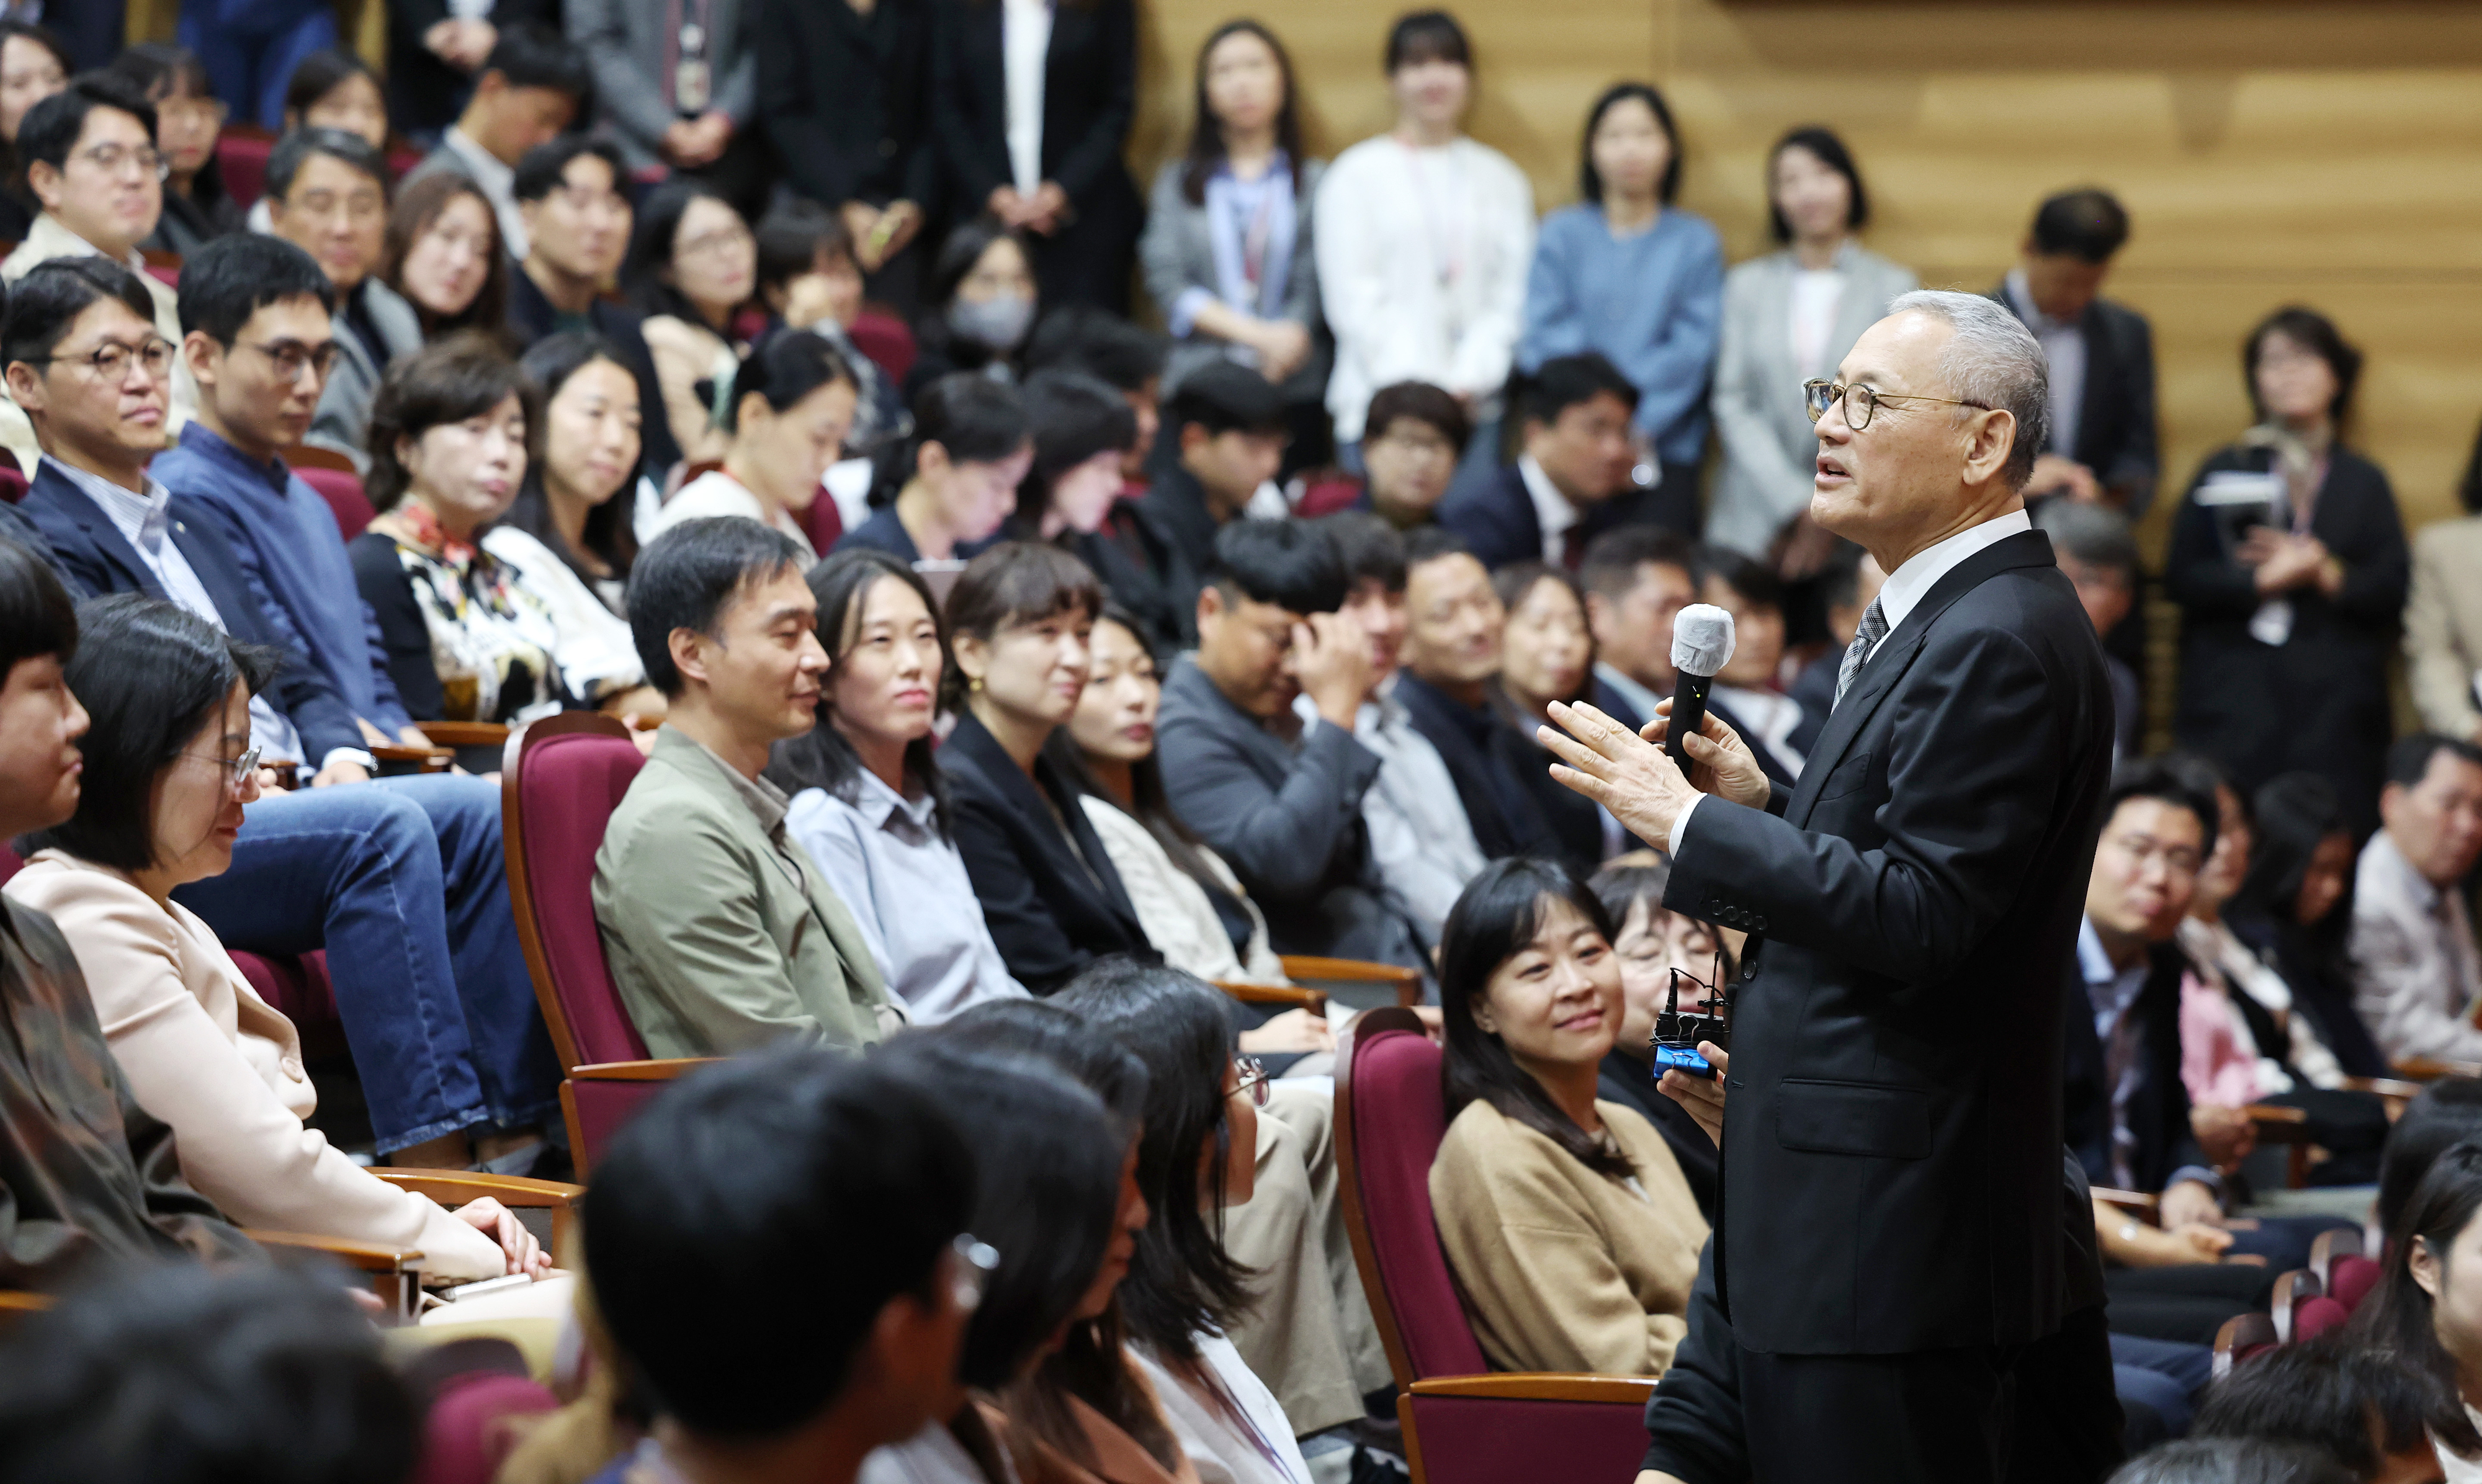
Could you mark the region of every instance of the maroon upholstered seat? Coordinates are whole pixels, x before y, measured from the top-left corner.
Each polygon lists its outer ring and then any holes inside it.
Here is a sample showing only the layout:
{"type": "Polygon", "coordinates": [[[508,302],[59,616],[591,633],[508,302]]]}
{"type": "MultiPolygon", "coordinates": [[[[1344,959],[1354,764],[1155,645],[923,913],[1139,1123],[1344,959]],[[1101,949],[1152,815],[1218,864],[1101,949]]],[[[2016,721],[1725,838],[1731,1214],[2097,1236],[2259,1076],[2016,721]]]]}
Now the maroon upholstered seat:
{"type": "Polygon", "coordinates": [[[1446,1129],[1439,1052],[1410,1009],[1388,1007],[1357,1018],[1339,1053],[1336,1083],[1336,1137],[1343,1199],[1356,1256],[1398,1388],[1398,1411],[1415,1477],[1429,1484],[1473,1484],[1519,1478],[1627,1479],[1634,1476],[1647,1445],[1641,1413],[1653,1383],[1645,1378],[1540,1373],[1491,1373],[1465,1315],[1432,1216],[1427,1175],[1446,1129]]]}
{"type": "Polygon", "coordinates": [[[2333,1297],[2323,1295],[2307,1300],[2296,1309],[2292,1320],[2293,1339],[2297,1342],[2307,1341],[2332,1330],[2340,1328],[2349,1321],[2351,1314],[2344,1305],[2333,1297]]]}
{"type": "Polygon", "coordinates": [[[568,1076],[562,1095],[577,1170],[582,1177],[610,1136],[662,1083],[700,1064],[697,1060],[648,1060],[645,1042],[629,1020],[605,958],[593,902],[594,860],[609,820],[644,761],[626,728],[616,719],[582,710],[544,718],[509,739],[503,764],[503,831],[513,909],[541,1011],[568,1076]]]}
{"type": "Polygon", "coordinates": [[[865,311],[857,318],[849,332],[854,345],[901,385],[916,358],[918,347],[914,336],[903,321],[890,315],[865,311]]]}
{"type": "Polygon", "coordinates": [[[30,486],[29,477],[14,467],[0,468],[0,502],[14,504],[21,502],[30,486]]]}
{"type": "Polygon", "coordinates": [[[366,494],[361,478],[353,472],[327,468],[296,465],[292,469],[326,501],[344,540],[350,542],[362,534],[374,517],[375,512],[366,494]]]}
{"type": "Polygon", "coordinates": [[[261,126],[236,123],[225,125],[218,137],[216,148],[220,178],[229,198],[244,210],[254,204],[264,194],[266,170],[275,140],[271,132],[261,126]]]}
{"type": "Polygon", "coordinates": [[[555,1411],[560,1401],[548,1389],[525,1376],[481,1371],[456,1376],[443,1384],[424,1416],[422,1450],[413,1484],[490,1484],[522,1435],[514,1420],[555,1411]]]}
{"type": "Polygon", "coordinates": [[[2329,1296],[2343,1307],[2348,1314],[2356,1311],[2361,1303],[2377,1285],[2383,1272],[2380,1262],[2358,1255],[2338,1256],[2333,1263],[2329,1296]]]}

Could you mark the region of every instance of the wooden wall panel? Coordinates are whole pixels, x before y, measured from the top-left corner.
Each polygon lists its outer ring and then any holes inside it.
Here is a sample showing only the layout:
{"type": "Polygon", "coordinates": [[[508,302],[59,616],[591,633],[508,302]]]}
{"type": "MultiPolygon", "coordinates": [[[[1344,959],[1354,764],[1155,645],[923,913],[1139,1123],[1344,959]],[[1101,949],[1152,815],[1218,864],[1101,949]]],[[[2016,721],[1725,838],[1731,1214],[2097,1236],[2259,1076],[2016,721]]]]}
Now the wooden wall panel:
{"type": "MultiPolygon", "coordinates": [[[[2370,355],[2356,441],[2391,472],[2410,521],[2446,517],[2482,404],[2482,7],[2374,0],[2043,0],[1884,4],[1863,0],[1469,0],[1455,7],[1473,31],[1482,65],[1473,131],[1527,169],[1545,208],[1572,199],[1577,129],[1594,92],[1620,77],[1652,77],[1675,102],[1690,151],[1682,203],[1715,220],[1734,259],[1763,251],[1762,152],[1783,127],[1812,119],[1834,123],[1855,146],[1880,208],[1870,243],[1937,284],[1986,287],[2004,270],[2039,197],[2087,181],[2111,187],[2130,205],[2137,230],[2108,291],[2149,313],[2157,330],[2169,491],[2246,420],[2236,345],[2256,318],[2289,301],[2322,307],[2370,355]]],[[[1315,148],[1328,153],[1385,125],[1388,114],[1376,55],[1396,7],[1360,0],[1271,0],[1251,10],[1288,40],[1301,75],[1315,148]]],[[[1143,172],[1176,146],[1189,125],[1189,66],[1201,38],[1233,12],[1220,0],[1146,0],[1146,89],[1133,158],[1143,172]]],[[[2166,499],[2146,533],[2159,549],[2166,499]]]]}

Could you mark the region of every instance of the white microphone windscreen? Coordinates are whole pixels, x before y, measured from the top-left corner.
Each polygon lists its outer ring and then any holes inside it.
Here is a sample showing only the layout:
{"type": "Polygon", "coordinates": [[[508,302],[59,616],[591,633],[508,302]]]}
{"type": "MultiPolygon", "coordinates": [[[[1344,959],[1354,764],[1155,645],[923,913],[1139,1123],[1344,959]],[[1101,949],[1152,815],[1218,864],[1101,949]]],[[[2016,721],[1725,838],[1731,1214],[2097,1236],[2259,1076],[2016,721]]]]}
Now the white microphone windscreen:
{"type": "Polygon", "coordinates": [[[1712,677],[1730,660],[1735,647],[1734,620],[1729,611],[1710,604],[1691,604],[1680,610],[1676,619],[1672,653],[1675,668],[1697,676],[1712,677]]]}

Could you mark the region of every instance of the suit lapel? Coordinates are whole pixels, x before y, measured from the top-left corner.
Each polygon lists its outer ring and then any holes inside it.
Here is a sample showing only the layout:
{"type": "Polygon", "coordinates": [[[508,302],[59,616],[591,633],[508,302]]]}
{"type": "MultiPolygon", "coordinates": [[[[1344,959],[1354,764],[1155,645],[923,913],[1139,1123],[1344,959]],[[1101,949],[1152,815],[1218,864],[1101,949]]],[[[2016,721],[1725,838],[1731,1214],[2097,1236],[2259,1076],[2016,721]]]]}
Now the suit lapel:
{"type": "Polygon", "coordinates": [[[2011,535],[1973,554],[1942,575],[1865,662],[1844,698],[1835,704],[1812,750],[1807,755],[1801,779],[1784,817],[1797,827],[1806,824],[1819,789],[1925,643],[1928,631],[1948,606],[1987,579],[2009,569],[2055,565],[2047,536],[2038,531],[2011,535]]]}
{"type": "Polygon", "coordinates": [[[168,596],[151,569],[93,500],[65,478],[45,468],[39,468],[37,484],[48,481],[52,497],[66,517],[76,526],[97,557],[119,570],[124,587],[117,587],[108,591],[138,591],[152,598],[167,599],[168,596]]]}

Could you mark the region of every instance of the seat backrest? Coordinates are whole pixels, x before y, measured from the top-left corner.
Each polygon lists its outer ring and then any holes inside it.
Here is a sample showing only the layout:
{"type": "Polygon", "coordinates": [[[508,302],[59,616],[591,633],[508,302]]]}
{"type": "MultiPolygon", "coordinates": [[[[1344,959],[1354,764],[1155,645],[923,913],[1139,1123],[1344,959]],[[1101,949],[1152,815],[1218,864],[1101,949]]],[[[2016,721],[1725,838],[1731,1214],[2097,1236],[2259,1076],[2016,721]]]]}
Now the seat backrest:
{"type": "Polygon", "coordinates": [[[2334,1258],[2329,1294],[2350,1313],[2355,1311],[2378,1283],[2383,1271],[2379,1261],[2357,1255],[2346,1255],[2334,1258]]]}
{"type": "Polygon", "coordinates": [[[364,532],[375,514],[359,476],[350,471],[311,466],[296,466],[293,471],[326,501],[344,540],[349,543],[364,532]]]}
{"type": "Polygon", "coordinates": [[[274,142],[271,132],[261,126],[228,122],[219,134],[216,149],[220,178],[229,198],[243,210],[254,204],[264,193],[266,169],[274,142]]]}
{"type": "Polygon", "coordinates": [[[1430,1041],[1410,1010],[1388,1006],[1357,1017],[1336,1081],[1336,1135],[1346,1214],[1365,1286],[1399,1387],[1430,1376],[1477,1374],[1490,1369],[1468,1322],[1437,1231],[1429,1196],[1429,1172],[1446,1130],[1439,1047],[1430,1041]]]}
{"type": "Polygon", "coordinates": [[[2292,1338],[2295,1343],[2305,1342],[2332,1330],[2341,1328],[2351,1317],[2349,1311],[2336,1299],[2322,1295],[2307,1300],[2296,1309],[2292,1322],[2292,1338]]]}
{"type": "Polygon", "coordinates": [[[903,384],[916,358],[918,347],[914,336],[903,321],[890,315],[865,311],[858,316],[848,332],[856,347],[898,384],[903,384]]]}
{"type": "Polygon", "coordinates": [[[595,857],[609,820],[645,760],[620,722],[593,712],[569,712],[537,722],[511,740],[503,766],[504,832],[512,903],[538,997],[565,1070],[584,1065],[647,1059],[646,1044],[626,1015],[606,960],[592,902],[595,857]]]}
{"type": "Polygon", "coordinates": [[[8,881],[22,868],[24,861],[7,840],[0,840],[0,886],[5,886],[8,881]]]}
{"type": "Polygon", "coordinates": [[[14,467],[0,468],[0,501],[14,505],[20,502],[30,488],[30,482],[27,476],[14,467]]]}

